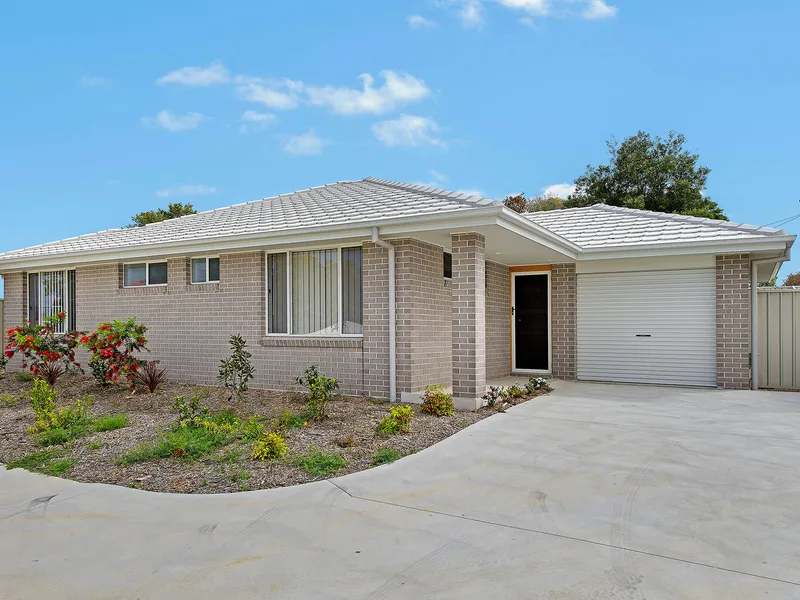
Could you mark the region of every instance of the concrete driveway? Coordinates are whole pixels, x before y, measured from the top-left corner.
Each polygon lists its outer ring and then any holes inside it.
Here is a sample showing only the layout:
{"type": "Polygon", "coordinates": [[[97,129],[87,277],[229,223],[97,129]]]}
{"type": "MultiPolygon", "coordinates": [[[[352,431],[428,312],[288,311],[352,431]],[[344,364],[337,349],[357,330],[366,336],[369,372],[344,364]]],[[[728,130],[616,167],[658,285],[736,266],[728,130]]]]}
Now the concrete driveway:
{"type": "Polygon", "coordinates": [[[800,393],[694,391],[648,387],[560,383],[554,393],[483,421],[432,448],[392,465],[333,480],[284,489],[215,496],[165,495],[109,486],[80,484],[19,471],[0,471],[0,597],[12,599],[308,598],[377,599],[399,598],[704,599],[800,598],[800,393]]]}

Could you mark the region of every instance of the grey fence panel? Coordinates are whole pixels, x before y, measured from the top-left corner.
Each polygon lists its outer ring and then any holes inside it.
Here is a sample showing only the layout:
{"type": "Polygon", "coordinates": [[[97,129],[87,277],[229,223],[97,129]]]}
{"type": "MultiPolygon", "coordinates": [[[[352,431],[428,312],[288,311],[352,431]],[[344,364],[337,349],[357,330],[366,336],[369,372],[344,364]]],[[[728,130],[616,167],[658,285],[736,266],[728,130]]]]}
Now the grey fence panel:
{"type": "Polygon", "coordinates": [[[800,389],[800,288],[769,288],[759,290],[758,307],[758,348],[759,362],[758,385],[763,388],[800,389]]]}

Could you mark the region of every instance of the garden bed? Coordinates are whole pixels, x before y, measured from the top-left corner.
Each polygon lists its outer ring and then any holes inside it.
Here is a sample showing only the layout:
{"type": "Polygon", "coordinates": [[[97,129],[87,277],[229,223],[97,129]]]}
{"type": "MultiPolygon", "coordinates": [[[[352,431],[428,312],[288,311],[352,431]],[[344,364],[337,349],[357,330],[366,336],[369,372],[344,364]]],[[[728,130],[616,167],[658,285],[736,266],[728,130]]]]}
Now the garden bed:
{"type": "Polygon", "coordinates": [[[156,393],[131,393],[123,384],[100,388],[91,377],[75,375],[61,376],[56,385],[59,406],[89,395],[94,398],[90,422],[73,440],[50,446],[28,431],[34,424],[34,413],[28,396],[34,382],[21,380],[18,373],[9,373],[0,380],[0,462],[84,482],[106,483],[162,492],[197,493],[220,493],[287,486],[355,472],[397,459],[430,446],[505,407],[544,394],[544,390],[476,411],[439,417],[423,413],[420,406],[414,406],[410,432],[400,435],[381,435],[375,430],[379,422],[389,414],[390,404],[376,399],[338,395],[329,404],[328,417],[319,422],[304,421],[302,415],[306,405],[301,393],[248,390],[240,401],[228,399],[229,391],[223,388],[164,383],[156,393]],[[147,452],[164,455],[164,444],[157,446],[167,432],[181,432],[173,406],[176,395],[188,400],[196,395],[212,417],[226,411],[244,423],[253,416],[269,430],[281,416],[290,424],[280,429],[289,449],[285,457],[272,460],[256,460],[251,457],[253,441],[242,437],[226,436],[204,439],[187,453],[181,447],[165,458],[146,458],[147,452]],[[116,424],[128,424],[118,429],[95,431],[116,424]]]}

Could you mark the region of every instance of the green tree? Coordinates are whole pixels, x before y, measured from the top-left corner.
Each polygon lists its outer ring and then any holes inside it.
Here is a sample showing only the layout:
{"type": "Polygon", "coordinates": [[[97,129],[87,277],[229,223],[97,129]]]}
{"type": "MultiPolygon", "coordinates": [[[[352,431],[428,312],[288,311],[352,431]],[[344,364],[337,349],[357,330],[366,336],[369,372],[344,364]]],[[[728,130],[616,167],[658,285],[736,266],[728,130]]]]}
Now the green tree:
{"type": "Polygon", "coordinates": [[[159,208],[155,210],[141,212],[132,217],[133,224],[129,227],[143,226],[149,224],[163,221],[188,215],[197,214],[191,203],[183,204],[179,203],[169,203],[167,209],[159,208]]]}
{"type": "Polygon", "coordinates": [[[531,198],[527,198],[524,193],[507,197],[504,201],[504,206],[519,213],[544,211],[553,210],[564,208],[564,201],[560,198],[553,196],[535,196],[531,198]]]}
{"type": "Polygon", "coordinates": [[[800,286],[800,272],[796,272],[794,273],[790,273],[785,279],[782,286],[800,286]]]}
{"type": "Polygon", "coordinates": [[[564,204],[567,208],[585,206],[599,203],[617,206],[727,220],[721,208],[703,193],[710,170],[698,164],[699,156],[684,148],[687,139],[681,134],[671,131],[666,139],[641,131],[619,143],[613,136],[607,143],[611,159],[609,164],[596,166],[588,165],[585,174],[575,180],[576,190],[564,204]]]}

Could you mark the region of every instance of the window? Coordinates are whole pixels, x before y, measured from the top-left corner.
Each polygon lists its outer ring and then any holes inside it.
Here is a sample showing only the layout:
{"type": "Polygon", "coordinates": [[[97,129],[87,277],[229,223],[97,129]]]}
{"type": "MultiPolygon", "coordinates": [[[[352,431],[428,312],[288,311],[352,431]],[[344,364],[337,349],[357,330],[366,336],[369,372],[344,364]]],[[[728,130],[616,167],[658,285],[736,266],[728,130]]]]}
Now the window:
{"type": "Polygon", "coordinates": [[[346,248],[267,254],[267,329],[269,334],[286,334],[315,336],[338,335],[359,335],[363,333],[362,278],[362,248],[346,248]]]}
{"type": "Polygon", "coordinates": [[[194,284],[215,283],[220,281],[220,265],[218,256],[213,258],[195,258],[191,260],[191,282],[194,284]]]}
{"type": "Polygon", "coordinates": [[[123,267],[123,287],[135,287],[165,285],[167,284],[167,262],[154,262],[148,263],[125,264],[123,267]]]}
{"type": "Polygon", "coordinates": [[[28,320],[35,324],[43,324],[45,319],[63,312],[67,315],[65,321],[57,327],[57,333],[63,333],[76,330],[76,278],[74,270],[28,273],[28,320]]]}
{"type": "Polygon", "coordinates": [[[452,279],[452,254],[445,251],[443,254],[443,274],[444,278],[448,279],[452,279]]]}

